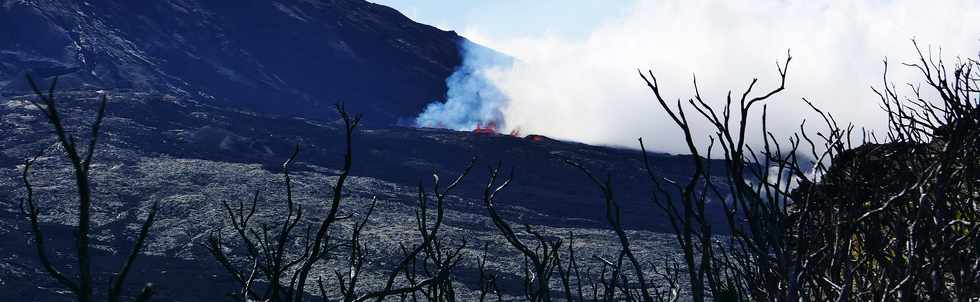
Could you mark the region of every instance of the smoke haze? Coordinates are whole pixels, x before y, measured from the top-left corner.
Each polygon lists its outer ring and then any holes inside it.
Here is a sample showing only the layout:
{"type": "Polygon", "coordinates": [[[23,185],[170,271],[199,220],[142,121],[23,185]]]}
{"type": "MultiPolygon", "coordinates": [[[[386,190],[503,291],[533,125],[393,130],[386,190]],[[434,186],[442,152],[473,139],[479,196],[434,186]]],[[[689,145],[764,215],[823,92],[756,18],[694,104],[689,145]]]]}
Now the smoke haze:
{"type": "MultiPolygon", "coordinates": [[[[754,91],[761,94],[779,86],[776,62],[785,62],[787,49],[793,51],[785,91],[769,101],[769,126],[778,137],[788,137],[805,117],[817,124],[808,107],[800,99],[805,97],[840,120],[873,130],[882,130],[885,123],[871,86],[882,86],[883,59],[890,59],[889,79],[901,87],[908,81],[919,82],[919,78],[911,69],[900,64],[917,60],[910,38],[916,38],[925,52],[930,48],[951,63],[957,56],[976,58],[980,44],[980,1],[769,1],[639,1],[626,17],[598,25],[586,38],[568,39],[545,34],[505,39],[490,39],[477,28],[462,30],[465,37],[514,57],[508,66],[488,65],[487,52],[468,52],[462,70],[477,75],[481,84],[450,78],[449,102],[432,104],[418,119],[418,124],[465,130],[472,127],[470,119],[458,116],[500,114],[503,133],[514,130],[594,144],[637,147],[636,138],[643,137],[650,149],[674,153],[687,153],[680,134],[637,74],[637,69],[653,70],[668,101],[693,97],[692,76],[696,74],[702,95],[709,104],[720,106],[729,90],[739,96],[754,77],[760,79],[754,91]],[[475,101],[490,97],[490,101],[477,106],[475,101]],[[467,108],[476,112],[454,113],[467,108]],[[450,106],[457,102],[468,106],[450,106]]],[[[710,134],[705,123],[695,127],[701,135],[710,134]]]]}
{"type": "Polygon", "coordinates": [[[513,67],[511,58],[487,48],[465,40],[460,42],[460,48],[465,58],[463,63],[446,81],[448,89],[445,101],[438,101],[428,104],[424,111],[415,119],[415,125],[421,127],[445,128],[459,130],[469,130],[491,124],[495,127],[504,127],[504,118],[502,110],[508,103],[509,98],[500,91],[488,77],[489,73],[513,67]]]}

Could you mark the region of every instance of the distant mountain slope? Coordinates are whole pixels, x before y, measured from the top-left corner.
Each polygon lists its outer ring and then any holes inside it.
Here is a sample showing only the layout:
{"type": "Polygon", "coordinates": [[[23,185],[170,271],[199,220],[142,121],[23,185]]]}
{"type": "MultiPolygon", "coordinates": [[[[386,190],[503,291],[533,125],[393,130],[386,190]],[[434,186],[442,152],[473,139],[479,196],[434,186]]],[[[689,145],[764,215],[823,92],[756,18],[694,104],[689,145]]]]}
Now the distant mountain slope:
{"type": "Polygon", "coordinates": [[[389,125],[418,114],[428,102],[442,98],[446,91],[445,80],[461,62],[458,46],[462,38],[456,34],[414,22],[393,9],[359,0],[238,0],[165,0],[143,1],[113,0],[0,0],[0,92],[23,91],[27,89],[23,76],[28,71],[40,77],[61,75],[65,88],[112,88],[177,95],[258,112],[322,118],[327,116],[333,103],[345,101],[352,111],[363,112],[371,125],[389,125]]]}
{"type": "MultiPolygon", "coordinates": [[[[97,284],[105,284],[118,264],[120,250],[125,252],[133,238],[123,229],[132,229],[151,203],[160,202],[161,210],[144,256],[140,258],[130,289],[150,281],[160,290],[154,301],[220,301],[239,289],[202,246],[211,231],[231,231],[219,201],[245,201],[257,190],[261,191],[263,222],[273,222],[282,205],[283,185],[279,167],[296,143],[302,147],[293,170],[296,197],[307,213],[304,225],[311,225],[326,214],[324,201],[343,157],[342,128],[336,120],[273,117],[219,108],[192,100],[158,94],[111,91],[94,165],[93,235],[97,284]]],[[[674,254],[674,241],[660,232],[669,230],[668,223],[649,201],[649,181],[643,172],[640,152],[558,141],[539,136],[515,137],[507,135],[399,127],[365,128],[355,134],[352,177],[346,188],[342,213],[361,213],[373,197],[379,200],[379,209],[369,228],[372,241],[370,254],[380,260],[369,265],[370,274],[387,273],[400,255],[398,244],[408,242],[413,234],[417,184],[430,185],[433,170],[445,179],[460,172],[471,158],[479,157],[475,167],[447,202],[446,228],[440,233],[469,240],[468,255],[477,255],[486,243],[499,260],[500,280],[509,301],[519,299],[523,264],[494,228],[480,199],[486,184],[488,167],[501,163],[506,170],[514,170],[514,183],[498,197],[498,206],[514,226],[532,223],[555,237],[575,233],[584,264],[593,254],[610,258],[617,243],[604,223],[604,205],[599,192],[584,175],[558,160],[557,156],[577,160],[600,174],[611,173],[626,223],[638,249],[651,255],[674,254]]],[[[47,150],[32,174],[49,246],[58,264],[66,267],[72,258],[64,256],[71,248],[74,204],[69,171],[44,117],[28,102],[34,95],[0,97],[0,297],[17,297],[24,301],[66,301],[66,293],[39,268],[19,202],[25,195],[19,163],[41,150],[47,150]]],[[[59,105],[71,132],[82,133],[95,115],[99,94],[91,90],[58,93],[59,105]]],[[[651,153],[651,160],[659,175],[683,181],[689,174],[688,157],[651,153]]],[[[476,256],[466,258],[459,274],[462,301],[476,300],[476,256]]],[[[343,259],[334,257],[321,270],[331,274],[343,259]]],[[[374,275],[363,282],[376,288],[383,279],[374,275]]],[[[335,231],[348,235],[349,225],[335,231]]]]}
{"type": "MultiPolygon", "coordinates": [[[[466,253],[475,256],[484,245],[500,256],[500,281],[508,298],[521,294],[523,263],[496,232],[481,201],[488,167],[499,163],[515,173],[514,184],[498,198],[502,213],[514,224],[534,224],[555,237],[575,233],[582,257],[602,255],[618,244],[606,227],[602,197],[587,178],[558,159],[570,158],[613,178],[625,221],[639,251],[674,254],[673,241],[659,233],[670,227],[649,201],[650,186],[639,151],[555,141],[541,136],[524,137],[423,128],[388,127],[401,119],[414,117],[430,102],[446,95],[446,79],[460,63],[460,36],[413,22],[390,8],[353,0],[220,1],[216,0],[0,0],[0,243],[0,296],[27,301],[63,300],[67,294],[39,268],[19,205],[24,196],[19,164],[40,150],[47,151],[31,174],[44,212],[41,216],[57,266],[68,267],[73,211],[69,176],[44,116],[32,106],[23,75],[29,71],[46,83],[50,77],[61,76],[57,103],[72,133],[91,123],[103,92],[110,97],[93,168],[93,238],[97,281],[104,285],[131,240],[123,230],[132,228],[150,203],[159,202],[162,208],[134,277],[128,281],[136,286],[150,280],[159,286],[158,301],[220,301],[239,289],[201,246],[211,231],[230,231],[219,201],[240,201],[261,189],[263,222],[271,222],[283,194],[279,166],[297,144],[302,147],[294,167],[296,200],[308,210],[304,225],[313,225],[325,210],[323,202],[342,156],[342,134],[332,104],[343,100],[350,112],[363,113],[367,123],[355,136],[352,178],[346,187],[343,214],[359,213],[376,196],[380,209],[371,223],[371,255],[379,258],[366,269],[375,275],[364,282],[380,282],[377,273],[387,274],[415,225],[416,185],[428,182],[434,170],[446,177],[457,174],[472,157],[479,157],[475,168],[448,200],[445,234],[471,241],[466,253]]],[[[689,157],[650,154],[657,174],[681,181],[690,176],[689,157]]],[[[467,257],[460,274],[462,301],[474,300],[476,257],[467,257]]],[[[330,275],[339,258],[317,270],[330,275]]]]}

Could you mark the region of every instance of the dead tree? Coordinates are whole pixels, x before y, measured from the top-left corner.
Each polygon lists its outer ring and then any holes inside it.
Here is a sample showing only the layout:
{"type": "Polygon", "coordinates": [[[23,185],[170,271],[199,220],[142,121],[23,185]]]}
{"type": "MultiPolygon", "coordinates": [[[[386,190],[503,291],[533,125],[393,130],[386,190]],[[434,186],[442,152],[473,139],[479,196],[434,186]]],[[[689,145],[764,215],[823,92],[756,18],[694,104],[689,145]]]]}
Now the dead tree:
{"type": "MultiPolygon", "coordinates": [[[[720,269],[714,267],[713,236],[710,222],[706,221],[705,208],[709,192],[721,193],[710,180],[706,170],[708,166],[705,154],[710,154],[712,147],[702,151],[695,142],[689,121],[679,99],[673,107],[669,105],[662,94],[656,78],[651,70],[648,74],[638,73],[653,93],[658,103],[683,133],[694,167],[694,172],[687,184],[682,186],[673,181],[657,176],[649,165],[644,145],[640,142],[647,170],[656,192],[653,197],[655,204],[666,213],[682,249],[691,287],[691,294],[694,301],[704,301],[707,292],[721,292],[723,285],[719,275],[720,269]]],[[[716,138],[724,152],[727,186],[732,202],[723,202],[734,236],[748,240],[738,242],[761,243],[752,247],[745,256],[754,262],[746,266],[759,264],[759,270],[768,271],[768,261],[753,263],[760,258],[767,259],[770,253],[779,249],[770,238],[763,238],[768,230],[775,226],[763,222],[773,222],[764,219],[774,216],[774,207],[762,203],[749,184],[746,170],[749,165],[745,137],[752,107],[782,91],[785,86],[786,72],[791,57],[787,56],[786,64],[779,67],[780,86],[760,96],[750,97],[757,82],[755,78],[738,100],[735,125],[732,125],[732,106],[734,100],[730,91],[722,112],[717,112],[703,101],[695,80],[695,96],[687,102],[715,128],[711,146],[716,138]],[[742,229],[739,222],[743,216],[749,217],[752,222],[749,232],[738,232],[742,229]]],[[[759,280],[768,288],[777,288],[777,280],[759,280]]]]}
{"type": "Polygon", "coordinates": [[[673,106],[668,105],[652,72],[640,75],[654,95],[658,103],[683,133],[695,168],[691,179],[684,185],[657,176],[649,163],[642,141],[640,141],[646,167],[656,192],[653,197],[656,205],[667,214],[683,252],[691,286],[691,294],[695,301],[703,301],[709,293],[729,292],[734,288],[754,300],[795,301],[800,295],[801,287],[800,256],[789,249],[786,230],[786,196],[788,184],[782,181],[786,161],[793,162],[798,141],[792,143],[788,153],[780,147],[770,148],[775,139],[765,128],[765,104],[762,110],[764,149],[761,153],[753,150],[745,140],[754,107],[785,89],[787,67],[792,58],[788,55],[784,65],[777,65],[780,78],[779,87],[753,97],[753,90],[758,80],[753,79],[746,90],[737,99],[729,92],[723,108],[718,111],[704,101],[694,79],[694,97],[686,102],[713,128],[708,149],[702,149],[695,142],[690,123],[680,100],[673,106]],[[713,198],[724,208],[731,239],[726,246],[715,243],[711,222],[706,221],[705,206],[713,198]],[[720,147],[725,168],[723,185],[711,180],[708,161],[716,143],[720,147]],[[778,176],[776,182],[769,182],[774,162],[778,176]]]}
{"type": "Polygon", "coordinates": [[[328,254],[345,248],[347,265],[334,273],[342,300],[347,302],[380,301],[387,297],[410,295],[425,291],[432,292],[434,297],[453,297],[450,272],[458,262],[463,245],[451,251],[444,248],[438,232],[443,221],[446,196],[458,186],[469,171],[469,166],[445,188],[441,187],[438,174],[433,174],[434,184],[432,190],[436,205],[435,222],[429,223],[429,196],[420,182],[417,219],[421,242],[410,250],[406,249],[404,257],[390,275],[383,288],[367,292],[359,286],[367,258],[367,247],[362,234],[374,211],[376,200],[372,202],[363,215],[353,226],[349,238],[333,238],[328,231],[341,220],[355,218],[355,214],[339,215],[343,199],[343,187],[350,174],[352,163],[352,138],[361,117],[351,117],[340,104],[336,109],[345,123],[346,152],[340,176],[331,187],[333,194],[327,204],[329,213],[319,221],[318,226],[307,226],[304,232],[298,232],[297,227],[303,219],[304,208],[295,204],[289,170],[299,151],[298,146],[281,167],[285,183],[285,214],[280,222],[272,225],[252,221],[261,195],[257,191],[249,204],[240,201],[236,208],[223,201],[222,205],[243,248],[245,263],[251,263],[251,271],[245,272],[225,251],[226,243],[219,232],[213,233],[206,246],[215,258],[242,287],[242,299],[250,301],[301,301],[305,297],[310,273],[316,274],[316,285],[325,302],[329,296],[322,277],[313,271],[314,265],[328,254]],[[423,267],[435,269],[424,272],[427,278],[419,279],[414,265],[420,254],[424,254],[423,267]],[[261,292],[255,282],[257,275],[268,284],[261,292]],[[397,277],[404,272],[406,285],[397,285],[397,277]]]}
{"type": "MultiPolygon", "coordinates": [[[[852,299],[909,301],[916,300],[936,300],[963,301],[980,296],[980,290],[975,285],[980,278],[980,257],[978,253],[980,210],[978,186],[980,163],[976,158],[980,146],[980,117],[978,86],[979,79],[977,59],[964,59],[948,65],[930,52],[926,55],[913,40],[919,57],[917,62],[904,65],[920,72],[924,86],[909,84],[911,96],[901,96],[894,84],[888,81],[888,64],[886,60],[882,87],[873,89],[881,99],[881,107],[888,117],[889,129],[880,140],[876,135],[862,140],[864,145],[839,153],[830,169],[807,189],[810,205],[816,210],[813,219],[822,224],[840,216],[849,226],[851,250],[839,251],[837,257],[823,253],[817,254],[824,259],[840,259],[832,266],[820,266],[819,275],[835,285],[817,292],[822,296],[848,296],[852,299]],[[835,208],[820,207],[816,202],[833,202],[835,208]]],[[[830,241],[832,233],[822,236],[830,241]]]]}
{"type": "Polygon", "coordinates": [[[294,271],[287,286],[283,287],[280,281],[295,266],[306,260],[312,247],[309,228],[301,235],[293,231],[303,218],[303,208],[294,202],[289,167],[295,160],[299,152],[298,145],[291,156],[281,165],[285,182],[286,210],[282,223],[278,224],[278,231],[265,222],[256,228],[250,223],[257,210],[257,205],[260,198],[260,192],[256,191],[248,207],[241,201],[235,209],[224,200],[221,205],[226,212],[237,237],[243,244],[253,268],[248,273],[238,270],[223,249],[225,243],[220,232],[214,232],[209,237],[206,247],[219,263],[242,287],[242,296],[250,300],[267,301],[288,301],[297,290],[302,291],[302,287],[298,287],[296,282],[298,270],[294,271]],[[265,291],[261,293],[257,292],[254,283],[257,271],[269,284],[265,291]],[[290,255],[292,244],[298,239],[302,239],[302,251],[296,255],[290,255]]]}
{"type": "Polygon", "coordinates": [[[640,74],[658,101],[685,136],[696,169],[692,179],[684,185],[657,176],[644,157],[656,193],[653,200],[667,215],[683,250],[694,299],[700,301],[711,295],[718,299],[765,301],[847,300],[898,301],[933,300],[966,300],[980,295],[975,285],[980,279],[978,249],[979,218],[977,149],[980,144],[980,119],[977,59],[960,60],[950,68],[940,59],[924,54],[916,44],[920,62],[905,65],[918,69],[929,89],[927,94],[919,85],[909,85],[913,96],[903,98],[887,79],[887,61],[883,88],[875,88],[890,125],[883,138],[870,131],[856,132],[853,125],[840,125],[833,116],[804,100],[822,119],[821,131],[814,131],[804,120],[796,134],[782,140],[767,129],[765,104],[761,109],[761,123],[762,146],[750,146],[745,140],[753,108],[784,89],[789,59],[779,69],[780,87],[751,98],[755,79],[738,99],[729,94],[724,107],[717,110],[703,101],[695,80],[693,97],[686,103],[714,128],[707,150],[697,147],[681,101],[671,107],[664,99],[653,73],[640,74]],[[713,235],[703,209],[710,200],[719,203],[725,212],[728,235],[713,235]],[[716,143],[725,169],[722,182],[708,179],[707,164],[716,143]]]}
{"type": "Polygon", "coordinates": [[[491,293],[495,293],[498,301],[503,301],[502,296],[497,285],[497,278],[495,274],[490,273],[487,267],[488,253],[488,249],[489,243],[485,243],[483,248],[482,255],[478,261],[478,268],[479,278],[478,282],[479,288],[479,301],[483,302],[487,301],[487,296],[491,293]]]}
{"type": "Polygon", "coordinates": [[[575,250],[574,243],[575,235],[570,231],[568,235],[567,252],[567,260],[564,264],[560,263],[557,267],[562,286],[563,286],[563,293],[566,301],[585,301],[583,282],[587,279],[584,278],[577,260],[575,250]],[[575,281],[575,286],[572,288],[572,281],[573,277],[575,281]]]}
{"type": "MultiPolygon", "coordinates": [[[[620,243],[621,248],[615,268],[614,272],[621,272],[621,268],[624,257],[629,261],[634,271],[634,276],[637,280],[637,286],[640,290],[638,297],[640,301],[651,302],[655,299],[649,290],[647,280],[642,266],[632,250],[629,238],[622,223],[621,210],[619,205],[614,195],[612,180],[612,175],[607,175],[605,181],[600,180],[589,170],[580,164],[565,158],[564,162],[580,170],[600,189],[606,210],[605,214],[607,222],[615,233],[620,243]]],[[[618,282],[622,282],[623,293],[629,301],[634,299],[634,294],[629,288],[626,280],[618,280],[622,273],[617,273],[612,276],[610,284],[611,289],[615,288],[618,282]]],[[[607,291],[607,295],[613,295],[614,292],[607,291]]],[[[613,296],[608,296],[609,300],[613,296]]]]}
{"type": "MultiPolygon", "coordinates": [[[[459,175],[444,188],[441,187],[440,177],[434,172],[432,176],[433,180],[431,198],[421,182],[418,185],[418,205],[416,211],[416,227],[420,234],[422,242],[411,249],[403,248],[405,254],[398,266],[389,276],[385,284],[384,290],[390,290],[400,272],[404,270],[406,279],[411,283],[415,283],[418,274],[414,267],[420,254],[423,254],[422,273],[431,278],[438,277],[438,282],[432,282],[428,287],[422,291],[428,300],[443,301],[451,301],[455,299],[451,275],[449,273],[458,263],[461,258],[461,252],[466,245],[465,239],[456,249],[448,249],[438,233],[444,220],[446,198],[462,181],[469,173],[476,160],[474,157],[459,175]],[[430,198],[434,199],[436,208],[435,218],[430,227],[429,220],[429,208],[430,198]]],[[[379,296],[376,301],[380,302],[383,296],[379,296]]]]}
{"type": "Polygon", "coordinates": [[[525,298],[529,301],[551,301],[550,281],[555,269],[560,265],[560,248],[562,243],[560,239],[549,241],[540,232],[533,230],[530,226],[525,224],[524,228],[525,232],[532,235],[538,246],[532,249],[521,240],[512,228],[498,213],[494,202],[498,193],[505,189],[511,182],[513,175],[504,180],[498,185],[498,179],[500,171],[500,165],[490,169],[488,183],[484,190],[483,199],[484,204],[493,223],[509,244],[520,252],[524,258],[524,284],[525,298]]]}
{"type": "MultiPolygon", "coordinates": [[[[33,189],[29,179],[30,169],[42,154],[40,153],[25,162],[21,177],[27,192],[27,196],[21,206],[23,214],[30,224],[37,253],[44,270],[62,286],[72,292],[79,301],[93,301],[95,294],[95,287],[93,280],[91,245],[89,236],[91,228],[91,209],[93,200],[90,177],[92,163],[107,103],[107,96],[103,94],[95,119],[90,128],[90,139],[81,151],[75,137],[70,135],[57,108],[54,92],[59,78],[54,77],[46,94],[40,90],[37,84],[31,76],[27,74],[26,79],[40,101],[30,101],[33,106],[43,113],[54,130],[59,144],[72,166],[78,200],[78,224],[75,229],[75,244],[78,272],[77,278],[72,278],[66,275],[52,263],[44,245],[46,239],[40,227],[39,215],[41,210],[35,201],[33,189]]],[[[158,204],[154,203],[141,227],[130,253],[123,264],[119,272],[114,274],[108,288],[107,295],[108,301],[120,301],[124,290],[124,283],[127,276],[144,245],[157,212],[158,204]]],[[[146,301],[153,295],[153,289],[148,283],[135,298],[135,301],[146,301]]]]}

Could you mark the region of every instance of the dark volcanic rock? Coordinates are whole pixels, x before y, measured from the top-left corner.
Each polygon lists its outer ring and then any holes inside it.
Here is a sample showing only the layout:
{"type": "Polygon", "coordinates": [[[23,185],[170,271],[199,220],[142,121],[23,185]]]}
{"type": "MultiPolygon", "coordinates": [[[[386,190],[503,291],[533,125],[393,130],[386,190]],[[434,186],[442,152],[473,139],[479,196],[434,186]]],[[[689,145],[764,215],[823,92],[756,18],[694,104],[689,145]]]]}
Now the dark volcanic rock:
{"type": "MultiPolygon", "coordinates": [[[[112,92],[93,171],[95,202],[93,206],[93,233],[99,280],[106,281],[131,243],[135,230],[152,202],[159,202],[162,207],[148,247],[138,265],[139,275],[131,280],[133,289],[146,280],[156,283],[162,301],[214,301],[237,289],[201,245],[209,232],[223,230],[231,237],[219,201],[236,202],[249,199],[255,189],[262,192],[258,221],[273,222],[281,211],[283,184],[277,168],[297,143],[302,148],[294,174],[297,201],[309,210],[307,217],[322,217],[331,182],[335,180],[342,155],[342,134],[337,121],[319,121],[300,118],[278,118],[224,109],[182,98],[159,94],[112,92]]],[[[522,263],[493,228],[479,199],[485,184],[487,167],[502,161],[505,169],[516,169],[513,185],[499,196],[498,203],[508,220],[516,225],[527,223],[557,237],[575,233],[583,263],[593,255],[615,258],[616,242],[603,220],[604,207],[598,191],[582,174],[557,160],[556,155],[581,161],[598,173],[612,173],[625,221],[633,234],[638,254],[651,258],[672,251],[674,241],[657,232],[666,230],[667,224],[648,201],[649,191],[639,152],[551,140],[433,129],[367,128],[358,131],[354,144],[354,171],[342,209],[343,213],[361,213],[371,198],[378,198],[380,205],[369,227],[372,262],[365,277],[366,287],[376,286],[398,256],[398,244],[414,240],[415,187],[421,179],[429,184],[432,171],[437,170],[445,179],[459,172],[472,157],[478,157],[477,166],[449,202],[444,235],[470,242],[461,271],[472,273],[484,242],[494,245],[492,269],[500,274],[502,282],[518,283],[522,263]]],[[[0,276],[0,296],[18,295],[28,301],[65,300],[65,293],[39,268],[25,221],[18,211],[24,191],[19,180],[19,162],[40,150],[48,149],[32,175],[43,213],[42,220],[53,243],[48,245],[69,272],[72,253],[70,227],[76,220],[70,165],[62,158],[43,116],[25,100],[32,96],[14,96],[0,100],[0,201],[0,276]]],[[[71,131],[82,133],[95,114],[98,92],[73,91],[59,94],[59,106],[71,131]]],[[[687,178],[686,158],[651,153],[658,174],[675,179],[687,178]]],[[[345,264],[336,259],[323,263],[320,272],[328,275],[345,264]]],[[[459,273],[460,288],[474,288],[475,275],[459,273]]],[[[347,235],[350,226],[340,226],[335,231],[347,235]]],[[[463,300],[474,292],[468,290],[459,292],[463,300]]],[[[514,288],[506,289],[508,295],[520,294],[514,288]]]]}
{"type": "MultiPolygon", "coordinates": [[[[617,243],[604,225],[604,205],[598,190],[580,173],[557,158],[575,159],[599,174],[610,174],[638,255],[647,259],[673,251],[673,242],[660,233],[669,227],[650,202],[650,186],[638,151],[586,145],[533,136],[523,138],[506,135],[394,127],[399,119],[416,116],[428,102],[444,97],[447,78],[460,63],[460,36],[411,21],[390,8],[356,0],[170,0],[148,1],[106,0],[0,0],[0,296],[27,301],[67,300],[69,295],[39,268],[28,228],[17,204],[24,196],[18,165],[40,150],[47,150],[32,174],[51,253],[62,270],[73,273],[72,227],[78,220],[70,171],[42,114],[30,105],[23,74],[30,71],[37,79],[61,78],[58,103],[70,131],[83,134],[93,119],[100,92],[110,96],[92,176],[94,198],[92,219],[96,274],[101,287],[117,269],[150,205],[158,201],[162,206],[148,245],[130,281],[135,289],[147,280],[157,284],[159,301],[216,301],[239,289],[200,246],[210,232],[229,232],[219,202],[248,200],[257,189],[262,193],[257,222],[273,223],[281,213],[283,186],[278,167],[297,144],[302,148],[294,170],[295,199],[309,211],[304,226],[323,216],[324,205],[342,159],[342,128],[331,105],[343,101],[350,112],[363,113],[368,122],[355,135],[353,170],[341,210],[344,214],[361,213],[372,198],[380,200],[367,232],[371,259],[364,279],[374,289],[400,255],[398,244],[414,241],[416,184],[430,181],[434,169],[446,179],[460,172],[473,156],[478,159],[474,170],[449,200],[443,235],[455,242],[469,241],[458,277],[461,300],[473,300],[475,260],[484,244],[491,246],[491,270],[498,274],[508,297],[517,296],[523,259],[508,247],[486,216],[481,199],[487,168],[501,162],[506,170],[515,170],[514,183],[498,197],[498,206],[512,224],[531,224],[549,236],[579,235],[575,246],[584,264],[592,256],[615,257],[617,243]]],[[[689,176],[688,157],[651,153],[657,174],[682,181],[689,176]]],[[[319,262],[316,272],[332,282],[334,270],[343,269],[342,257],[319,262]]],[[[330,230],[344,236],[350,233],[349,220],[330,230]]]]}
{"type": "Polygon", "coordinates": [[[446,91],[445,80],[461,62],[458,46],[462,38],[455,34],[413,22],[393,9],[359,0],[289,0],[275,1],[173,0],[151,1],[98,0],[80,1],[58,0],[0,0],[0,92],[27,91],[24,73],[30,72],[39,78],[61,76],[63,88],[107,88],[171,94],[261,112],[323,118],[331,113],[330,105],[343,101],[354,111],[365,113],[368,121],[378,125],[388,125],[419,113],[427,103],[442,98],[446,91]]]}
{"type": "MultiPolygon", "coordinates": [[[[443,173],[460,172],[472,158],[477,158],[476,170],[460,188],[460,194],[473,199],[482,197],[487,167],[502,163],[505,170],[514,170],[516,178],[504,198],[513,198],[513,202],[501,201],[504,205],[520,206],[538,214],[517,219],[527,223],[605,227],[603,204],[599,191],[583,174],[562,162],[560,157],[578,161],[599,175],[611,174],[624,208],[624,219],[629,227],[667,230],[669,223],[660,218],[650,200],[651,186],[643,169],[642,154],[638,151],[543,139],[539,136],[519,137],[428,128],[368,127],[359,131],[354,140],[354,175],[371,177],[412,187],[420,180],[427,180],[434,170],[443,173]]],[[[339,120],[320,121],[301,118],[281,118],[222,109],[190,100],[155,94],[111,92],[104,129],[106,142],[122,151],[146,153],[150,155],[261,165],[274,172],[297,144],[301,147],[300,160],[335,169],[341,165],[343,139],[339,120]]],[[[35,152],[50,146],[54,141],[41,115],[25,101],[33,96],[14,96],[0,103],[0,113],[4,118],[0,128],[0,148],[6,160],[0,166],[11,168],[35,152]]],[[[81,126],[89,124],[97,104],[98,94],[78,91],[61,93],[61,108],[70,125],[81,126]]],[[[651,163],[659,176],[682,180],[689,177],[689,159],[685,156],[650,154],[651,163]]],[[[471,210],[482,213],[482,206],[471,210]]]]}

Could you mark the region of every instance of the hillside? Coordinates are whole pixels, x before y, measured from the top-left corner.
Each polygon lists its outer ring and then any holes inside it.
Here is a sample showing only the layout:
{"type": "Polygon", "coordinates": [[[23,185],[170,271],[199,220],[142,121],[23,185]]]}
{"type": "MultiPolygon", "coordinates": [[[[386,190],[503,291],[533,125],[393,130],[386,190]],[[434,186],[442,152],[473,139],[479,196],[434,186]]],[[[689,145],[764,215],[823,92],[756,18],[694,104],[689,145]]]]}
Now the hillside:
{"type": "MultiPolygon", "coordinates": [[[[151,280],[159,286],[161,300],[197,301],[196,296],[217,298],[236,289],[202,246],[209,232],[224,229],[220,201],[240,202],[259,190],[264,198],[259,211],[275,211],[284,197],[279,166],[296,143],[302,146],[295,173],[299,201],[315,211],[308,215],[317,218],[342,160],[342,129],[335,121],[275,117],[224,109],[168,95],[111,91],[103,135],[93,168],[96,199],[93,221],[97,265],[109,271],[131,240],[122,230],[136,228],[151,204],[159,201],[162,208],[145,254],[151,255],[138,265],[141,276],[130,281],[134,284],[151,280]]],[[[566,236],[569,230],[582,237],[583,258],[612,251],[615,243],[603,220],[604,207],[599,191],[582,174],[558,160],[558,156],[578,160],[599,173],[613,173],[628,229],[636,229],[637,243],[653,256],[669,251],[673,241],[649,231],[667,231],[669,226],[646,198],[649,188],[639,152],[558,141],[538,136],[525,137],[434,129],[384,127],[359,130],[354,143],[354,170],[343,213],[362,213],[369,200],[377,197],[380,208],[369,226],[371,237],[384,238],[371,247],[377,257],[397,257],[395,244],[410,241],[418,181],[430,182],[434,170],[445,177],[459,173],[470,159],[477,156],[477,165],[448,205],[448,237],[470,239],[469,258],[461,267],[472,271],[482,243],[503,241],[493,228],[480,201],[488,167],[501,163],[515,172],[514,186],[499,200],[508,220],[518,225],[526,223],[540,226],[557,236],[566,236]]],[[[19,212],[24,190],[19,178],[20,162],[40,150],[48,150],[32,174],[52,248],[67,252],[72,239],[67,227],[75,223],[68,163],[58,155],[55,141],[42,115],[27,104],[31,95],[6,97],[0,107],[0,201],[0,241],[24,242],[27,224],[19,212]]],[[[0,295],[50,299],[57,287],[38,267],[31,245],[14,244],[0,247],[0,295]]],[[[92,121],[99,94],[90,90],[60,93],[61,109],[75,132],[92,121]]],[[[658,173],[677,180],[687,177],[685,156],[651,155],[658,173]]],[[[498,245],[503,283],[519,289],[519,264],[504,259],[516,259],[504,245],[498,245]]],[[[368,269],[376,274],[391,269],[380,262],[368,269]]],[[[474,280],[460,280],[463,286],[472,288],[474,280]]]]}
{"type": "Polygon", "coordinates": [[[29,71],[40,77],[61,76],[63,89],[119,89],[175,95],[217,105],[273,114],[323,118],[331,114],[334,102],[346,102],[352,111],[364,113],[371,125],[391,125],[420,113],[426,103],[443,98],[446,91],[445,80],[462,61],[457,47],[462,38],[456,34],[412,21],[393,9],[359,0],[326,0],[242,1],[190,0],[140,1],[104,0],[78,1],[60,0],[1,0],[0,5],[0,89],[3,93],[28,91],[22,76],[29,71]]]}
{"type": "MultiPolygon", "coordinates": [[[[100,94],[110,96],[92,171],[94,191],[92,233],[97,282],[104,284],[133,239],[132,233],[153,203],[160,203],[159,216],[135,273],[127,282],[137,286],[153,281],[158,301],[216,301],[239,289],[203,247],[211,232],[231,232],[220,202],[239,203],[258,191],[262,197],[259,222],[273,223],[284,196],[280,167],[296,145],[302,150],[293,168],[298,203],[309,209],[308,224],[324,214],[324,204],[343,159],[343,128],[332,105],[343,102],[350,112],[363,114],[366,124],[355,134],[352,179],[348,184],[342,214],[361,215],[372,198],[380,203],[367,231],[372,259],[365,282],[375,285],[399,255],[399,245],[413,242],[418,184],[430,184],[434,172],[446,178],[459,173],[473,157],[476,166],[447,203],[446,239],[468,242],[458,276],[461,298],[472,297],[481,246],[491,246],[504,295],[520,296],[522,269],[517,253],[507,247],[487,216],[481,199],[490,167],[498,165],[514,173],[513,185],[498,200],[501,211],[513,225],[531,224],[555,238],[574,233],[582,262],[593,256],[614,257],[616,242],[605,221],[605,208],[599,190],[581,173],[559,159],[572,159],[613,180],[627,226],[640,253],[650,257],[673,254],[675,242],[661,233],[671,228],[650,202],[651,188],[638,151],[560,141],[537,135],[521,137],[478,131],[399,127],[433,101],[445,98],[446,80],[462,62],[459,46],[464,37],[411,21],[393,9],[359,0],[224,1],[206,0],[122,1],[0,0],[0,223],[0,275],[0,296],[35,301],[66,299],[68,293],[41,271],[21,208],[25,192],[20,176],[23,160],[45,149],[32,175],[43,224],[56,265],[71,270],[72,226],[78,224],[69,168],[43,115],[28,103],[35,98],[23,77],[29,72],[46,84],[58,76],[58,104],[71,133],[80,133],[95,117],[100,94]]],[[[690,177],[690,157],[650,153],[657,174],[679,181],[690,177]]],[[[342,265],[339,258],[320,263],[319,272],[327,276],[342,265]]],[[[347,220],[333,231],[347,235],[353,225],[347,220]]]]}

